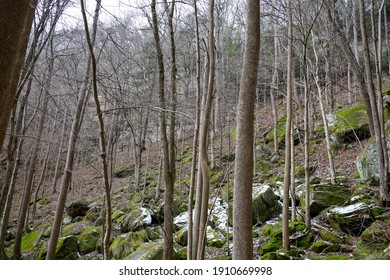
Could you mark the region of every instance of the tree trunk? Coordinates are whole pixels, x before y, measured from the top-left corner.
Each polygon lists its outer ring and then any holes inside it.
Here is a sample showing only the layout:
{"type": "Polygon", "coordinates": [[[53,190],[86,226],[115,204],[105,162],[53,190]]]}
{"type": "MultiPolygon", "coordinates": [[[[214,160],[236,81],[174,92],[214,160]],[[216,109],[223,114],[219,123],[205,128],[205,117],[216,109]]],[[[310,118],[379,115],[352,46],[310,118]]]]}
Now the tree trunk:
{"type": "Polygon", "coordinates": [[[368,93],[365,82],[364,74],[362,70],[356,57],[356,53],[353,52],[346,36],[343,32],[340,24],[340,20],[334,12],[333,1],[329,0],[326,0],[325,8],[326,7],[327,16],[333,27],[336,34],[337,42],[344,53],[348,61],[351,65],[351,69],[356,77],[357,81],[357,85],[365,107],[367,114],[369,123],[369,127],[371,135],[374,135],[374,123],[369,94],[368,93]]]}
{"type": "MultiPolygon", "coordinates": [[[[107,150],[105,125],[100,103],[98,90],[97,83],[98,83],[97,76],[97,60],[95,56],[94,49],[94,39],[92,39],[89,30],[85,9],[84,0],[80,0],[81,10],[83,18],[85,33],[89,52],[89,56],[92,64],[92,83],[93,93],[99,125],[99,136],[100,156],[102,164],[104,185],[105,202],[106,210],[105,208],[106,218],[105,216],[106,229],[103,241],[103,253],[104,259],[110,259],[109,248],[110,244],[110,240],[112,229],[112,220],[111,215],[112,211],[111,198],[111,189],[109,173],[109,166],[107,156],[107,150]]],[[[93,31],[94,34],[96,34],[96,26],[95,24],[93,31]]]]}
{"type": "Polygon", "coordinates": [[[12,0],[2,0],[0,3],[0,41],[2,42],[0,46],[0,71],[3,75],[0,75],[0,151],[2,148],[5,137],[9,119],[14,102],[20,74],[23,64],[26,52],[27,45],[34,16],[35,8],[37,4],[37,0],[20,0],[17,5],[12,0]]]}
{"type": "Polygon", "coordinates": [[[271,104],[273,117],[274,141],[274,152],[275,154],[279,154],[279,149],[278,128],[278,114],[276,102],[275,93],[277,94],[278,84],[277,86],[278,74],[278,70],[279,60],[278,51],[279,37],[278,39],[277,34],[276,23],[275,26],[274,47],[274,66],[271,85],[270,94],[271,104]]]}
{"type": "Polygon", "coordinates": [[[205,98],[204,109],[200,133],[199,158],[199,167],[201,170],[202,179],[201,184],[202,191],[199,225],[199,234],[197,244],[197,255],[196,259],[204,259],[204,251],[206,234],[206,230],[208,214],[208,207],[210,191],[210,182],[208,162],[208,147],[207,142],[212,109],[212,104],[214,96],[215,60],[214,24],[214,0],[210,0],[209,5],[209,26],[208,49],[209,64],[207,88],[207,92],[205,98]]]}
{"type": "Polygon", "coordinates": [[[256,93],[260,43],[260,1],[256,0],[246,0],[247,8],[246,39],[243,66],[241,76],[238,105],[237,110],[237,131],[234,186],[233,209],[233,259],[240,260],[240,259],[253,260],[252,215],[252,196],[253,174],[254,112],[256,93]]]}
{"type": "MultiPolygon", "coordinates": [[[[87,67],[84,78],[84,81],[79,93],[75,115],[73,120],[68,143],[68,149],[63,178],[62,177],[61,188],[58,200],[53,224],[48,246],[48,249],[46,258],[49,260],[55,259],[55,252],[61,230],[62,219],[63,215],[68,192],[71,183],[74,166],[74,161],[76,153],[76,146],[79,134],[81,124],[84,112],[84,108],[88,94],[89,78],[91,70],[91,59],[88,57],[87,67]]],[[[93,30],[92,39],[94,44],[99,13],[100,12],[101,0],[97,0],[93,21],[93,30]]]]}
{"type": "MultiPolygon", "coordinates": [[[[28,170],[26,183],[24,188],[23,193],[21,204],[18,217],[18,221],[16,230],[15,235],[15,243],[13,251],[13,258],[18,259],[21,257],[21,245],[23,230],[27,221],[27,213],[29,208],[31,196],[33,185],[33,181],[36,169],[36,165],[41,148],[41,143],[40,143],[46,119],[48,104],[49,100],[50,80],[50,76],[48,82],[46,83],[47,87],[44,91],[42,107],[40,109],[42,113],[39,122],[35,139],[33,144],[30,164],[28,170]]],[[[49,76],[51,71],[49,69],[49,76]]]]}
{"type": "Polygon", "coordinates": [[[284,177],[283,200],[282,223],[282,234],[283,246],[286,251],[289,250],[289,191],[291,180],[291,140],[292,118],[292,103],[293,79],[292,75],[293,67],[292,46],[293,42],[293,28],[292,15],[291,0],[288,0],[287,4],[288,26],[288,43],[287,52],[288,50],[287,59],[287,102],[286,107],[287,117],[286,122],[285,145],[285,164],[284,177]]]}
{"type": "Polygon", "coordinates": [[[163,54],[160,39],[156,9],[156,1],[152,0],[151,6],[152,14],[152,25],[157,57],[158,73],[158,88],[160,108],[160,126],[163,149],[163,169],[165,186],[164,199],[164,250],[163,259],[173,259],[173,192],[175,176],[174,171],[174,151],[171,149],[174,148],[174,133],[175,127],[172,127],[175,123],[171,115],[171,133],[168,140],[167,125],[167,116],[166,109],[167,111],[165,92],[165,75],[163,54]]]}
{"type": "MultiPolygon", "coordinates": [[[[380,122],[374,84],[373,77],[370,65],[371,65],[370,52],[368,39],[366,33],[366,27],[364,13],[364,0],[359,0],[360,26],[361,30],[361,34],[363,46],[363,50],[365,63],[365,68],[366,80],[371,107],[372,115],[373,116],[376,148],[378,160],[378,166],[380,186],[380,190],[381,200],[384,205],[390,204],[390,196],[388,184],[388,173],[384,150],[387,149],[383,144],[382,140],[384,133],[384,126],[382,129],[380,122]]],[[[383,93],[379,92],[378,95],[383,93]]]]}
{"type": "Polygon", "coordinates": [[[193,223],[193,208],[194,196],[196,177],[196,172],[198,149],[199,138],[200,118],[201,85],[201,63],[200,44],[199,27],[198,18],[197,1],[193,0],[194,10],[195,33],[196,39],[196,109],[195,126],[193,142],[193,149],[192,156],[190,181],[188,213],[189,217],[188,226],[188,236],[187,255],[187,259],[189,260],[193,259],[193,230],[194,232],[193,223]]]}

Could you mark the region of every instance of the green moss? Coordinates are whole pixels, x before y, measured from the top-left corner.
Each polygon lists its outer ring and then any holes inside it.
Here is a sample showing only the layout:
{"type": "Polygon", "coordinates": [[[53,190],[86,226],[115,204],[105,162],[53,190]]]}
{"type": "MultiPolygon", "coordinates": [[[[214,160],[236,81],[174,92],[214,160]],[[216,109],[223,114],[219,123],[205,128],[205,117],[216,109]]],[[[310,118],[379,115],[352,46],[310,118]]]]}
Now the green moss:
{"type": "Polygon", "coordinates": [[[187,251],[186,247],[178,246],[179,245],[174,245],[174,260],[186,260],[187,258],[187,251]]]}
{"type": "Polygon", "coordinates": [[[193,158],[191,154],[190,156],[187,156],[181,159],[181,163],[184,165],[185,164],[187,164],[191,162],[193,158]]]}
{"type": "Polygon", "coordinates": [[[330,231],[323,229],[322,231],[321,229],[319,233],[322,239],[329,242],[338,244],[342,244],[343,242],[343,240],[335,234],[330,231]]]}
{"type": "Polygon", "coordinates": [[[301,178],[305,176],[305,170],[304,166],[302,166],[296,165],[294,168],[294,172],[296,177],[299,178],[301,178]]]}
{"type": "Polygon", "coordinates": [[[94,251],[98,246],[101,241],[102,229],[97,227],[92,226],[84,229],[82,231],[78,238],[80,246],[80,252],[83,253],[88,253],[94,251]]]}
{"type": "Polygon", "coordinates": [[[79,247],[77,238],[74,236],[67,236],[65,237],[59,238],[56,249],[55,256],[56,254],[56,259],[61,260],[73,260],[77,259],[79,255],[78,250],[79,252],[79,247]]]}
{"type": "Polygon", "coordinates": [[[271,224],[267,224],[269,225],[264,226],[263,230],[263,234],[266,236],[269,236],[273,228],[273,225],[271,224]]]}
{"type": "Polygon", "coordinates": [[[276,252],[269,252],[265,254],[259,259],[264,260],[277,260],[277,256],[276,252]]]}
{"type": "Polygon", "coordinates": [[[150,240],[156,240],[160,238],[160,237],[159,233],[154,230],[155,229],[150,228],[146,228],[147,235],[147,239],[150,240]]]}
{"type": "Polygon", "coordinates": [[[358,105],[352,107],[340,109],[334,115],[335,119],[334,123],[330,128],[331,132],[335,134],[339,141],[344,142],[356,141],[356,136],[359,139],[363,139],[369,137],[368,117],[364,105],[358,105]]]}
{"type": "Polygon", "coordinates": [[[341,255],[330,255],[326,257],[326,260],[348,260],[349,258],[345,256],[341,255]]]}
{"type": "Polygon", "coordinates": [[[163,258],[163,244],[162,242],[159,242],[155,243],[145,243],[140,246],[137,250],[125,258],[127,260],[162,260],[163,258]]]}
{"type": "Polygon", "coordinates": [[[313,239],[313,234],[310,232],[307,233],[307,234],[297,239],[295,243],[296,247],[303,249],[307,249],[310,245],[310,244],[313,239]]]}
{"type": "Polygon", "coordinates": [[[263,255],[270,252],[274,252],[278,250],[282,245],[282,229],[278,229],[270,234],[270,237],[267,243],[259,248],[259,251],[260,255],[263,255]]]}
{"type": "Polygon", "coordinates": [[[120,222],[119,219],[125,216],[125,213],[122,211],[118,209],[119,210],[115,210],[112,214],[111,219],[112,217],[112,221],[119,222],[120,222]]]}
{"type": "Polygon", "coordinates": [[[38,204],[43,205],[47,205],[51,203],[52,201],[48,198],[41,198],[43,199],[39,199],[38,204]]]}
{"type": "Polygon", "coordinates": [[[109,249],[114,259],[122,259],[127,256],[134,252],[136,249],[148,240],[148,232],[145,230],[141,230],[136,232],[131,232],[123,236],[119,236],[114,240],[109,249]]]}
{"type": "Polygon", "coordinates": [[[114,171],[113,174],[115,178],[124,178],[129,176],[134,173],[134,167],[124,166],[117,166],[114,171]]]}
{"type": "Polygon", "coordinates": [[[22,237],[21,250],[23,252],[27,251],[31,251],[35,249],[38,245],[41,239],[42,235],[42,233],[38,231],[34,231],[25,235],[22,237]]]}
{"type": "Polygon", "coordinates": [[[290,233],[301,232],[299,231],[304,231],[306,228],[305,224],[301,222],[290,222],[289,225],[289,229],[290,233]]]}
{"type": "Polygon", "coordinates": [[[320,253],[324,251],[329,245],[330,244],[323,242],[325,241],[317,241],[315,242],[314,242],[310,248],[310,250],[316,253],[320,253]]]}
{"type": "Polygon", "coordinates": [[[233,140],[235,140],[237,135],[236,128],[232,128],[234,129],[231,129],[230,134],[233,140]]]}

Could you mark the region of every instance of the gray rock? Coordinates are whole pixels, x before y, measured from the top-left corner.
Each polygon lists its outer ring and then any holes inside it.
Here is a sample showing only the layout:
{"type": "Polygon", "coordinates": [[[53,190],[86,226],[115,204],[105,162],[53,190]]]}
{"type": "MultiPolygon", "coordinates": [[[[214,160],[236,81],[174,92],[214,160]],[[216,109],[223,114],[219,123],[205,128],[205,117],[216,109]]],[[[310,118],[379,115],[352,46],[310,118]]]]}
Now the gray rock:
{"type": "Polygon", "coordinates": [[[252,193],[253,201],[252,199],[253,207],[253,223],[263,223],[277,216],[281,213],[282,208],[277,196],[275,194],[273,190],[270,186],[261,184],[254,184],[252,193]]]}
{"type": "Polygon", "coordinates": [[[85,216],[85,215],[89,209],[89,204],[87,201],[81,200],[76,200],[69,203],[66,208],[66,212],[69,216],[73,218],[85,216]]]}
{"type": "Polygon", "coordinates": [[[162,242],[155,242],[151,243],[145,243],[138,247],[138,249],[134,252],[125,258],[127,260],[162,260],[163,258],[163,246],[164,246],[162,242]]]}
{"type": "Polygon", "coordinates": [[[350,205],[341,207],[334,207],[329,209],[328,216],[329,223],[333,229],[350,234],[358,236],[368,227],[370,226],[373,220],[370,208],[367,204],[363,203],[358,203],[350,205]]]}
{"type": "Polygon", "coordinates": [[[151,224],[152,220],[151,213],[148,209],[134,205],[129,209],[130,213],[126,215],[126,217],[122,219],[119,225],[120,227],[121,232],[125,233],[127,232],[136,231],[145,227],[151,224]]]}
{"type": "MultiPolygon", "coordinates": [[[[329,184],[319,183],[321,184],[314,184],[310,186],[310,211],[311,217],[315,217],[323,210],[331,206],[338,205],[348,200],[351,196],[351,192],[349,186],[342,184],[333,185],[329,184]]],[[[303,210],[306,206],[306,202],[305,200],[306,194],[304,191],[302,186],[299,186],[297,195],[303,210]]]]}
{"type": "MultiPolygon", "coordinates": [[[[364,148],[358,156],[356,160],[356,167],[359,174],[361,180],[366,181],[378,177],[378,162],[375,141],[376,140],[372,137],[364,148]]],[[[385,130],[387,145],[387,149],[390,150],[390,121],[387,121],[385,125],[385,130]]],[[[389,154],[389,161],[390,159],[390,152],[389,154]]]]}

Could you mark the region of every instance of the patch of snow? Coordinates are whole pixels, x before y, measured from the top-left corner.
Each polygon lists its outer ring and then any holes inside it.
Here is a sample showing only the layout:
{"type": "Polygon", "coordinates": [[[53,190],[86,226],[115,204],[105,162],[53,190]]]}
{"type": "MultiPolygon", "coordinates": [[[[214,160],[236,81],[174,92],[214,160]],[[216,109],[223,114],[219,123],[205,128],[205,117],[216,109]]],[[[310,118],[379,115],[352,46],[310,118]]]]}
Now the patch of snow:
{"type": "Polygon", "coordinates": [[[143,218],[143,222],[147,225],[150,225],[152,223],[152,219],[151,214],[149,210],[145,208],[141,208],[143,218]]]}
{"type": "Polygon", "coordinates": [[[343,207],[338,207],[334,208],[331,210],[333,213],[340,214],[346,214],[358,211],[369,207],[368,206],[366,203],[361,202],[361,203],[354,204],[343,207]]]}

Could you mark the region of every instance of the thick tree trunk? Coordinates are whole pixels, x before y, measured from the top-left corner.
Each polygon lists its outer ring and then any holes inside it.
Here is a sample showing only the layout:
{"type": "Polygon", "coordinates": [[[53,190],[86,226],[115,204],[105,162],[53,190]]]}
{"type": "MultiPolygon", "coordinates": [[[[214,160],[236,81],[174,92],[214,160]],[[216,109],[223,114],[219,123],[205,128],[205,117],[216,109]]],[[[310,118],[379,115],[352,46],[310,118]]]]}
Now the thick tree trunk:
{"type": "Polygon", "coordinates": [[[23,64],[26,52],[27,45],[34,16],[35,8],[37,4],[37,0],[20,0],[16,6],[15,1],[7,0],[2,0],[0,3],[0,57],[0,72],[2,73],[0,76],[0,151],[3,145],[10,115],[14,102],[20,74],[23,64]]]}
{"type": "Polygon", "coordinates": [[[237,130],[234,186],[233,207],[233,258],[237,260],[242,259],[253,260],[252,215],[252,195],[253,173],[254,113],[254,109],[256,94],[260,44],[260,0],[247,0],[247,10],[246,39],[243,65],[241,77],[237,113],[237,130]]]}

